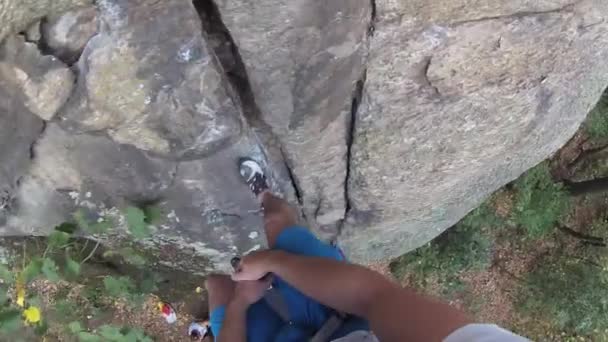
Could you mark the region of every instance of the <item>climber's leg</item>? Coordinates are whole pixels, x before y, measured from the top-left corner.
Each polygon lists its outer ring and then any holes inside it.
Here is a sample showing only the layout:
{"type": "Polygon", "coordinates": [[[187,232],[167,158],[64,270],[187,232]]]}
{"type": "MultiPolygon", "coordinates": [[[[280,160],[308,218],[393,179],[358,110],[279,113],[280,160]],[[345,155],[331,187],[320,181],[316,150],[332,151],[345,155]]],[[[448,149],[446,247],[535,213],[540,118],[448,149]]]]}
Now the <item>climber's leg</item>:
{"type": "Polygon", "coordinates": [[[265,231],[270,249],[275,246],[277,238],[284,229],[293,226],[297,223],[297,217],[296,212],[286,201],[275,196],[270,192],[266,177],[260,164],[256,161],[250,158],[241,158],[239,161],[239,172],[254,194],[259,200],[264,211],[264,217],[265,231]]]}
{"type": "Polygon", "coordinates": [[[269,247],[271,248],[275,247],[278,236],[286,229],[290,227],[294,227],[297,223],[297,215],[295,209],[289,205],[286,201],[273,195],[268,190],[259,195],[264,211],[264,221],[265,231],[269,247]]]}

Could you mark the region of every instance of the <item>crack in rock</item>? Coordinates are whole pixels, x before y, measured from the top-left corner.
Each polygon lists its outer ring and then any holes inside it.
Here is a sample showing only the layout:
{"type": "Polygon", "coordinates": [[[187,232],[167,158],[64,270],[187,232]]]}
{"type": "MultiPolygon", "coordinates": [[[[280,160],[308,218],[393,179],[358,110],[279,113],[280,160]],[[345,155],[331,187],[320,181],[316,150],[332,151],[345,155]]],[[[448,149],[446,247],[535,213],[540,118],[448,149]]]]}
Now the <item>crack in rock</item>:
{"type": "Polygon", "coordinates": [[[517,12],[509,14],[493,16],[484,17],[459,21],[454,22],[449,25],[453,27],[471,23],[487,21],[509,19],[519,19],[532,16],[536,16],[548,14],[559,13],[565,11],[569,11],[581,2],[582,0],[577,1],[557,8],[547,10],[537,11],[525,11],[517,12]]]}
{"type": "Polygon", "coordinates": [[[424,85],[428,87],[432,90],[434,96],[438,97],[441,96],[441,92],[439,90],[428,77],[429,70],[432,62],[432,56],[424,59],[423,64],[424,62],[422,74],[423,76],[424,85]]]}
{"type": "Polygon", "coordinates": [[[289,180],[294,191],[301,210],[303,200],[300,188],[293,173],[292,165],[287,158],[283,147],[272,130],[261,118],[261,112],[256,102],[251,83],[248,76],[246,68],[239,51],[238,47],[222,19],[216,3],[212,0],[192,0],[201,20],[203,33],[206,38],[211,40],[211,44],[218,59],[223,68],[226,75],[240,102],[244,117],[249,124],[256,129],[262,131],[271,137],[272,141],[276,142],[281,155],[282,162],[288,175],[289,180]]]}

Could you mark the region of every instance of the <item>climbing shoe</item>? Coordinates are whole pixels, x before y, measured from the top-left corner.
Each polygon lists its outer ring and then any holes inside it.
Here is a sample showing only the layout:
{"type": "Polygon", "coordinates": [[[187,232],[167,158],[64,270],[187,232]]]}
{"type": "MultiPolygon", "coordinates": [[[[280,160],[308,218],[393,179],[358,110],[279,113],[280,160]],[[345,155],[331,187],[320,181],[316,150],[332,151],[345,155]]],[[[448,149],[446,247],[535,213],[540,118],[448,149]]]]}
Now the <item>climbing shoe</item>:
{"type": "Polygon", "coordinates": [[[252,192],[257,196],[263,192],[269,189],[264,172],[260,164],[254,160],[250,158],[246,157],[239,159],[239,172],[241,176],[244,180],[249,186],[252,192]]]}

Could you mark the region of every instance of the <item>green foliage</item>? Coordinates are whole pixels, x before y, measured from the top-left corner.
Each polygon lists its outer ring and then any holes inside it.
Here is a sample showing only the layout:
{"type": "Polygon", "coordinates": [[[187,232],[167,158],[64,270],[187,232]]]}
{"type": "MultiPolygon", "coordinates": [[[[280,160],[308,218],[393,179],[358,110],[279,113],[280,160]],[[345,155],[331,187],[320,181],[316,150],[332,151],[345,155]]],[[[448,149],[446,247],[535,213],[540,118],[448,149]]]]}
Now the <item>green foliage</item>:
{"type": "Polygon", "coordinates": [[[4,284],[5,283],[12,284],[14,281],[14,276],[7,265],[1,264],[0,265],[0,278],[4,284]]]}
{"type": "Polygon", "coordinates": [[[570,333],[587,335],[591,334],[596,330],[603,330],[608,329],[608,281],[606,268],[602,269],[592,262],[575,259],[561,259],[542,262],[528,277],[525,285],[520,294],[519,309],[528,315],[549,317],[561,331],[566,331],[570,333]]]}
{"type": "Polygon", "coordinates": [[[86,232],[90,234],[100,234],[108,232],[114,225],[114,222],[108,218],[100,217],[95,220],[88,217],[86,212],[82,209],[77,211],[73,214],[73,218],[79,228],[86,232]]]}
{"type": "Polygon", "coordinates": [[[95,333],[90,333],[85,330],[80,322],[75,321],[68,324],[68,329],[73,335],[77,336],[80,342],[95,342],[99,341],[112,342],[152,342],[152,340],[144,334],[142,330],[123,327],[119,327],[111,325],[103,325],[99,327],[95,333]]]}
{"type": "Polygon", "coordinates": [[[42,267],[43,263],[42,259],[37,257],[34,257],[23,270],[21,274],[22,274],[23,280],[26,284],[33,280],[41,274],[42,267]]]}
{"type": "Polygon", "coordinates": [[[588,115],[587,119],[584,125],[584,128],[591,138],[596,139],[608,139],[608,92],[603,94],[600,100],[594,108],[588,115]]]}
{"type": "Polygon", "coordinates": [[[152,205],[148,205],[143,208],[143,209],[145,216],[145,222],[149,224],[154,225],[161,223],[163,219],[163,212],[161,208],[157,206],[152,205]]]}
{"type": "Polygon", "coordinates": [[[49,281],[56,282],[60,280],[59,271],[57,266],[53,260],[49,258],[44,258],[42,264],[41,271],[42,273],[49,281]]]}
{"type": "MultiPolygon", "coordinates": [[[[5,288],[0,288],[0,336],[25,328],[41,336],[45,335],[49,327],[44,313],[40,312],[40,317],[36,316],[42,307],[40,299],[28,292],[28,285],[38,277],[54,282],[62,280],[70,282],[80,280],[79,276],[87,266],[99,245],[88,251],[87,244],[80,246],[77,239],[72,239],[74,234],[79,230],[87,234],[98,234],[107,233],[114,226],[113,219],[89,214],[82,209],[73,214],[74,223],[65,223],[55,227],[54,231],[47,237],[44,252],[24,253],[23,269],[13,272],[8,265],[0,265],[0,278],[3,284],[15,286],[13,293],[18,300],[8,301],[7,293],[12,293],[5,288]],[[27,318],[31,324],[25,325],[21,322],[27,318]],[[27,309],[28,317],[21,315],[27,309]]],[[[87,280],[84,289],[90,301],[84,302],[89,306],[86,312],[93,313],[106,308],[107,298],[112,297],[124,298],[132,306],[142,304],[145,294],[156,290],[157,279],[153,273],[142,269],[147,262],[132,246],[106,251],[103,256],[117,255],[123,261],[140,269],[136,276],[138,283],[127,276],[114,277],[106,276],[103,280],[103,285],[98,282],[87,280]]],[[[77,321],[73,321],[67,327],[66,331],[81,341],[108,341],[124,342],[151,341],[141,330],[125,328],[106,325],[91,333],[77,321]]],[[[123,211],[130,233],[140,239],[150,235],[149,225],[158,220],[162,215],[157,208],[149,207],[142,209],[130,207],[123,211]]],[[[56,313],[54,319],[65,323],[83,316],[83,308],[67,298],[57,298],[51,310],[56,313]]]]}
{"type": "Polygon", "coordinates": [[[525,230],[528,237],[534,239],[539,238],[553,231],[554,226],[567,212],[569,205],[569,200],[567,192],[564,189],[562,184],[554,182],[551,177],[549,168],[547,163],[542,163],[530,170],[515,182],[514,186],[517,191],[516,196],[514,209],[512,214],[513,220],[525,230]]]}
{"type": "Polygon", "coordinates": [[[9,309],[3,309],[0,313],[0,334],[5,336],[10,334],[14,332],[22,326],[21,317],[21,312],[15,309],[9,309]]]}
{"type": "Polygon", "coordinates": [[[66,258],[65,271],[67,275],[73,278],[77,277],[80,273],[81,267],[80,263],[79,263],[74,260],[68,255],[66,255],[66,258]]]}
{"type": "Polygon", "coordinates": [[[128,207],[125,211],[125,215],[128,228],[132,235],[136,238],[140,239],[148,237],[150,234],[149,225],[148,225],[145,212],[141,209],[136,207],[128,207]]]}
{"type": "Polygon", "coordinates": [[[398,278],[408,275],[420,286],[424,286],[429,278],[434,277],[448,287],[448,291],[456,290],[464,285],[456,279],[457,275],[464,271],[485,269],[489,266],[491,259],[491,241],[489,235],[485,234],[483,229],[499,224],[500,220],[486,204],[472,212],[458,224],[430,243],[418,249],[399,258],[391,263],[391,271],[398,278]]]}
{"type": "Polygon", "coordinates": [[[124,276],[118,277],[106,276],[103,281],[105,289],[109,295],[116,297],[127,297],[135,292],[136,287],[132,280],[128,277],[124,276]]]}
{"type": "Polygon", "coordinates": [[[47,245],[50,250],[55,249],[61,248],[67,244],[70,238],[70,234],[63,232],[64,231],[55,230],[48,236],[47,245]]]}

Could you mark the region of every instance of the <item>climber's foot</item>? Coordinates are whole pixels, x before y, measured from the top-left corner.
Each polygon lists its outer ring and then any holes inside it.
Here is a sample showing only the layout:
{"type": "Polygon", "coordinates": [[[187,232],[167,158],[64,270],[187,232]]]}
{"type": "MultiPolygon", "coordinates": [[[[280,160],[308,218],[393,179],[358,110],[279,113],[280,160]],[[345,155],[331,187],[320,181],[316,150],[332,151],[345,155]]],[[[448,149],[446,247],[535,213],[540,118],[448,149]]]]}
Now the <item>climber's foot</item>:
{"type": "Polygon", "coordinates": [[[241,176],[244,180],[249,186],[252,192],[259,198],[264,192],[269,191],[269,187],[263,170],[260,164],[251,158],[244,157],[239,159],[239,172],[241,176]]]}

